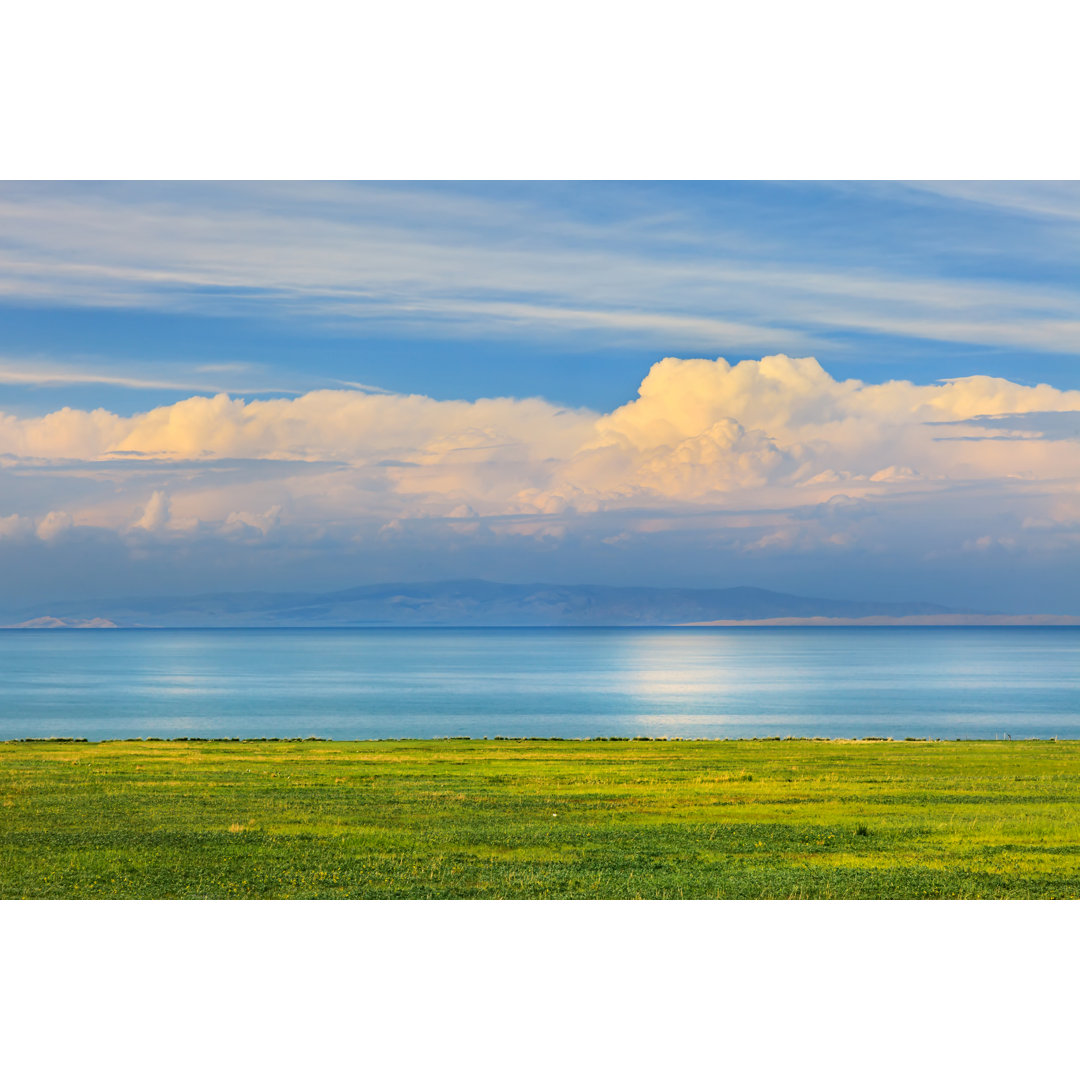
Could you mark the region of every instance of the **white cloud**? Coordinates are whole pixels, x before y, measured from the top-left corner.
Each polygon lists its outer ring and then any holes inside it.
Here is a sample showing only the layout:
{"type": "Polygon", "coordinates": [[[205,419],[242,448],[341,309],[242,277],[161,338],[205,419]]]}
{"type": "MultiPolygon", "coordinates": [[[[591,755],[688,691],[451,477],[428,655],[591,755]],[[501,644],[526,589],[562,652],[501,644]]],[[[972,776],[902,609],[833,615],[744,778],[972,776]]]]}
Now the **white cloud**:
{"type": "Polygon", "coordinates": [[[906,183],[907,187],[923,190],[945,197],[980,204],[994,209],[1010,211],[1040,217],[1080,222],[1080,185],[1074,181],[1060,182],[1046,182],[941,181],[931,182],[906,183]]]}
{"type": "Polygon", "coordinates": [[[52,510],[37,524],[36,535],[42,540],[50,542],[56,539],[71,529],[74,524],[72,516],[64,511],[52,510]]]}
{"type": "Polygon", "coordinates": [[[0,518],[0,540],[11,539],[22,539],[28,537],[34,533],[34,525],[32,520],[19,514],[12,514],[0,518]]]}
{"type": "Polygon", "coordinates": [[[234,511],[230,512],[224,523],[223,532],[239,537],[265,536],[277,526],[280,520],[282,508],[277,504],[260,513],[248,511],[234,511]]]}
{"type": "MultiPolygon", "coordinates": [[[[1073,353],[1079,336],[1076,289],[1040,280],[943,279],[931,270],[906,276],[888,264],[842,266],[842,259],[764,240],[754,232],[671,212],[650,218],[635,211],[632,194],[624,191],[606,223],[579,221],[539,200],[482,197],[441,190],[411,192],[382,187],[263,186],[238,200],[238,188],[201,185],[195,194],[157,185],[85,188],[45,185],[0,192],[0,247],[15,254],[0,258],[0,293],[12,299],[169,310],[249,311],[256,304],[321,320],[380,320],[418,332],[491,336],[526,328],[533,334],[598,333],[608,340],[718,341],[728,348],[753,349],[772,342],[789,349],[816,349],[835,329],[1073,353]]],[[[1077,188],[982,187],[940,189],[991,208],[1024,208],[1064,223],[1077,215],[1077,188]]]]}
{"type": "MultiPolygon", "coordinates": [[[[31,386],[66,386],[97,385],[142,390],[173,390],[193,392],[226,392],[217,382],[193,380],[189,375],[172,378],[149,378],[120,371],[95,370],[60,365],[37,358],[9,358],[0,358],[0,385],[31,386]]],[[[196,370],[201,372],[227,374],[245,369],[245,365],[222,364],[199,366],[196,370]]],[[[237,386],[227,391],[234,393],[283,393],[290,392],[280,387],[263,387],[237,386]]]]}
{"type": "Polygon", "coordinates": [[[162,531],[168,526],[171,514],[170,509],[170,499],[164,491],[158,490],[153,492],[138,520],[134,523],[133,528],[141,529],[151,533],[158,533],[162,531]]]}
{"type": "MultiPolygon", "coordinates": [[[[1050,532],[1023,524],[1058,520],[1080,495],[1080,439],[1061,437],[1071,429],[1048,421],[1080,410],[1080,393],[980,376],[931,385],[835,381],[814,359],[779,356],[733,364],[718,360],[668,358],[652,366],[633,401],[607,414],[564,408],[539,399],[436,400],[422,396],[325,389],[294,398],[247,401],[227,396],[194,397],[132,416],[68,408],[40,417],[0,416],[0,453],[17,462],[78,463],[67,471],[79,500],[41,520],[37,535],[50,540],[71,526],[76,507],[81,524],[171,536],[178,542],[204,525],[224,537],[254,543],[273,535],[294,538],[396,535],[408,522],[429,521],[447,536],[532,537],[551,544],[588,532],[595,514],[628,513],[627,521],[605,527],[597,540],[674,527],[741,532],[746,551],[897,542],[878,512],[890,511],[933,531],[956,527],[959,498],[971,520],[994,513],[1031,544],[1050,532]],[[138,462],[125,479],[107,469],[118,460],[138,462]],[[303,468],[268,469],[265,463],[306,463],[303,468]],[[169,467],[168,495],[154,477],[169,467]]],[[[978,545],[987,528],[947,543],[978,545]]],[[[1057,528],[1054,543],[1073,534],[1057,528]]],[[[909,531],[903,543],[921,542],[909,531]]]]}

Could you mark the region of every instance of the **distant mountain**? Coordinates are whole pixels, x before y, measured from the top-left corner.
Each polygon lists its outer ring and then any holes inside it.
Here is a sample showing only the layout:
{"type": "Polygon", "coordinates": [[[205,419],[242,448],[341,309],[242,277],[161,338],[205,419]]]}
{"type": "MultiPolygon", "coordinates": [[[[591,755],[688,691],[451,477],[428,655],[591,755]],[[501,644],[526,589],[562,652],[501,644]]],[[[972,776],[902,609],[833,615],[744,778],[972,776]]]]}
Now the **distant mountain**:
{"type": "Polygon", "coordinates": [[[63,619],[52,616],[43,616],[29,619],[5,628],[28,629],[114,629],[118,626],[109,620],[100,618],[95,618],[84,620],[68,618],[63,619]]]}
{"type": "Polygon", "coordinates": [[[705,589],[532,584],[515,585],[476,580],[372,585],[326,593],[234,593],[57,603],[17,614],[10,623],[35,622],[39,625],[73,625],[73,621],[129,627],[416,626],[647,626],[737,620],[935,616],[957,614],[956,610],[928,603],[892,603],[809,598],[755,588],[705,589]]]}

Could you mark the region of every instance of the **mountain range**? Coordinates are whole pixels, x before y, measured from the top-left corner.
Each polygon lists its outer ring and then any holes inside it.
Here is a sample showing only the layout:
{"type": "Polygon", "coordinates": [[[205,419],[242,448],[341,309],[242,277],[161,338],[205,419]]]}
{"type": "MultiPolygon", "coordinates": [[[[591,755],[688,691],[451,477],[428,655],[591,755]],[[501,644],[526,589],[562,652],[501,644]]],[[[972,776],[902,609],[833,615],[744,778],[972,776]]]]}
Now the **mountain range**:
{"type": "Polygon", "coordinates": [[[51,627],[98,626],[140,627],[546,626],[654,626],[693,623],[775,620],[938,619],[945,616],[971,614],[931,603],[855,601],[805,597],[749,587],[713,589],[498,583],[480,580],[379,584],[321,593],[224,593],[55,603],[9,615],[8,625],[51,627]]]}

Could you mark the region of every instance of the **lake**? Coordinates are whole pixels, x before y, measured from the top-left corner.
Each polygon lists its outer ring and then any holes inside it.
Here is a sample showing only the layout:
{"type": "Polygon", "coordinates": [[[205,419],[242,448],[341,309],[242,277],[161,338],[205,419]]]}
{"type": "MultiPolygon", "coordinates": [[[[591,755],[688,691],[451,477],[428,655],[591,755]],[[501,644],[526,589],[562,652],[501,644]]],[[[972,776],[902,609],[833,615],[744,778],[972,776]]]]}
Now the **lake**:
{"type": "Polygon", "coordinates": [[[652,736],[714,738],[787,736],[989,738],[1080,737],[1080,628],[874,628],[55,630],[0,630],[0,739],[61,736],[93,739],[176,736],[373,738],[463,736],[652,736]]]}

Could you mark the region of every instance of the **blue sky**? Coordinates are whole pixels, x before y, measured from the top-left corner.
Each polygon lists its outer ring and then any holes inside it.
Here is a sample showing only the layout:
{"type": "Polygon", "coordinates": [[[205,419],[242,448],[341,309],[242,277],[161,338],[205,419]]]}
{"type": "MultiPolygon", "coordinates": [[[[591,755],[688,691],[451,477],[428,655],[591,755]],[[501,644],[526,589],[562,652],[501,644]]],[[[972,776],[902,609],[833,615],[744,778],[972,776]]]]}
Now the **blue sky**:
{"type": "Polygon", "coordinates": [[[0,486],[0,518],[8,522],[3,555],[20,579],[5,600],[31,604],[68,593],[351,585],[362,581],[475,575],[530,580],[764,585],[804,592],[922,599],[1014,609],[1080,604],[1080,591],[1057,583],[1074,571],[1080,518],[1070,421],[1080,383],[1080,185],[1051,183],[591,183],[401,184],[0,184],[0,410],[10,428],[0,486]],[[822,375],[797,367],[663,368],[643,401],[638,387],[662,357],[758,363],[774,355],[815,360],[822,375]],[[223,393],[255,410],[219,421],[239,425],[229,438],[183,403],[223,393]],[[1048,388],[1041,395],[1003,389],[985,378],[1048,388]],[[322,443],[324,408],[346,426],[322,443]],[[717,395],[692,427],[693,394],[717,395]],[[886,445],[869,437],[887,415],[895,437],[886,445]],[[784,403],[768,414],[754,405],[783,389],[784,403]],[[508,400],[502,411],[463,407],[491,397],[508,400]],[[182,415],[207,445],[177,434],[182,415]],[[820,521],[856,505],[832,533],[820,521]],[[1013,469],[1003,439],[1026,455],[1013,469]],[[844,380],[860,380],[868,392],[852,397],[844,380]],[[169,421],[137,419],[173,407],[169,421]],[[918,395],[872,387],[922,386],[918,395]],[[543,399],[543,417],[522,403],[543,399]]]}
{"type": "MultiPolygon", "coordinates": [[[[567,403],[608,409],[628,399],[648,364],[664,353],[748,359],[768,353],[813,354],[837,377],[931,379],[984,373],[1075,387],[1080,329],[1080,194],[1065,184],[593,184],[294,185],[110,184],[5,185],[2,196],[4,363],[25,358],[87,373],[250,389],[307,389],[345,379],[438,396],[541,395],[567,403]],[[216,378],[205,368],[236,364],[216,378]]],[[[109,407],[118,400],[115,389],[80,393],[109,407]]],[[[49,403],[48,392],[26,389],[29,401],[49,403]]]]}

